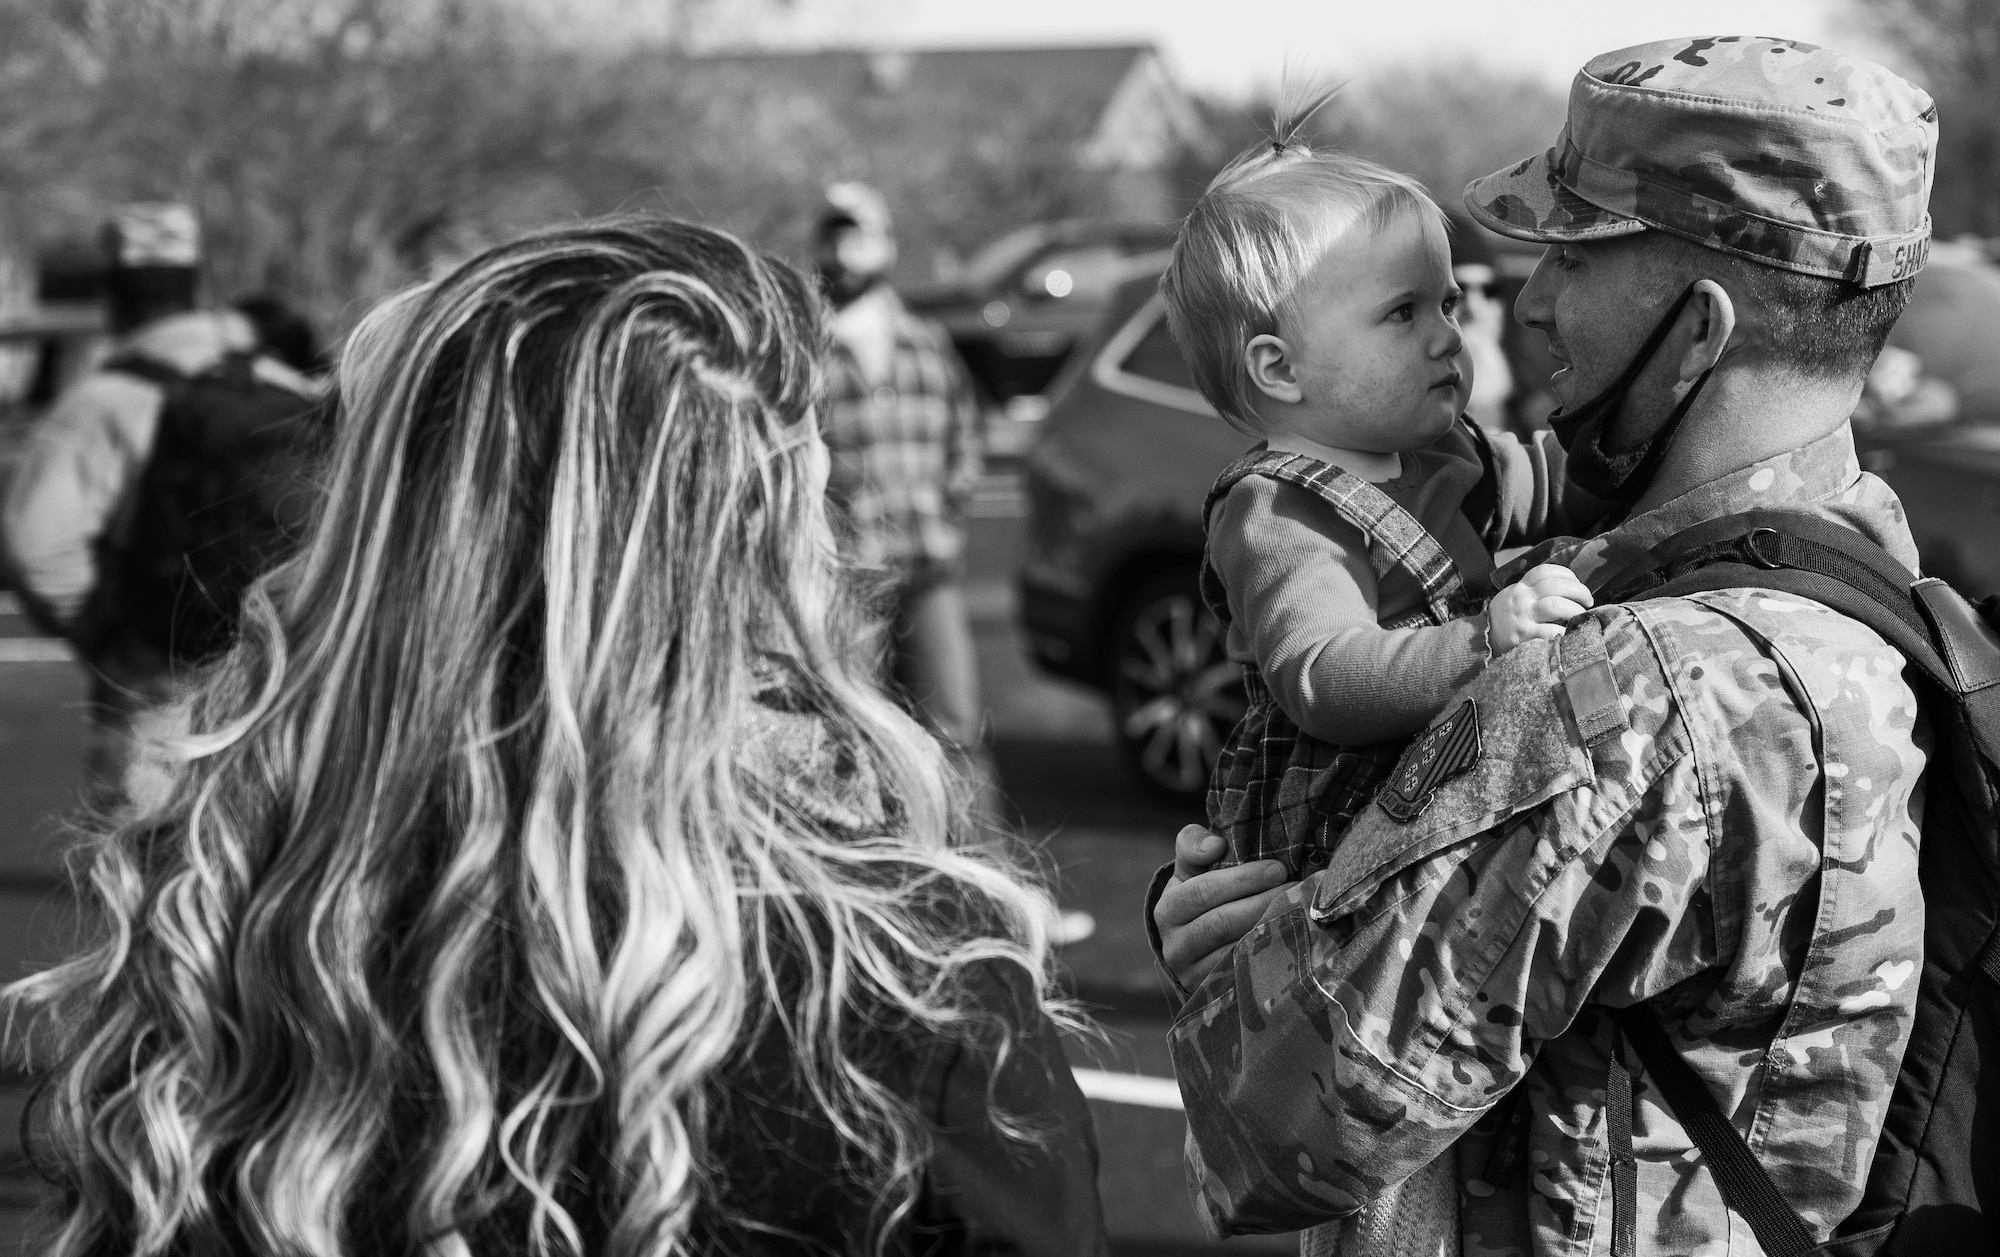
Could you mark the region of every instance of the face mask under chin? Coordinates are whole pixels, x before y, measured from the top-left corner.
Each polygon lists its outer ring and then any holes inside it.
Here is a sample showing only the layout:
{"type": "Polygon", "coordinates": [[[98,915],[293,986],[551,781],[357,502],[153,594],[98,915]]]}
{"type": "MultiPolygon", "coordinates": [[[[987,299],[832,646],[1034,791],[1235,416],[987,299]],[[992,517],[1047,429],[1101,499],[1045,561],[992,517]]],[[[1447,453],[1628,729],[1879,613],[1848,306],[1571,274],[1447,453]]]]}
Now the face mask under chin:
{"type": "Polygon", "coordinates": [[[1695,291],[1692,285],[1685,289],[1656,324],[1620,376],[1594,396],[1576,406],[1560,409],[1549,416],[1550,428],[1567,453],[1567,476],[1585,491],[1608,502],[1628,507],[1637,502],[1651,485],[1681,423],[1714,369],[1702,373],[1663,423],[1633,449],[1614,453],[1605,448],[1606,429],[1616,420],[1640,374],[1652,360],[1695,291]]]}
{"type": "Polygon", "coordinates": [[[818,269],[827,300],[837,309],[848,305],[871,291],[882,282],[883,276],[878,273],[861,274],[837,266],[824,266],[818,269]]]}

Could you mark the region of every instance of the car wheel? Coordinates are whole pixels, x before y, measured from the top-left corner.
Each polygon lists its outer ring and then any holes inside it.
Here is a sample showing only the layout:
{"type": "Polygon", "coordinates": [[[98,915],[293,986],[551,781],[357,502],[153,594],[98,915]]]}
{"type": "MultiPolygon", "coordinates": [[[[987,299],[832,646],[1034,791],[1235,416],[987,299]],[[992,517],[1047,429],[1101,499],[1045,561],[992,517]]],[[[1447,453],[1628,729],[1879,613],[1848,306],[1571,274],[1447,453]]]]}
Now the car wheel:
{"type": "Polygon", "coordinates": [[[1147,580],[1129,597],[1114,620],[1108,649],[1114,717],[1119,744],[1126,763],[1153,792],[1179,803],[1200,802],[1224,741],[1245,710],[1241,667],[1226,656],[1223,629],[1201,601],[1194,578],[1164,574],[1147,580]]]}

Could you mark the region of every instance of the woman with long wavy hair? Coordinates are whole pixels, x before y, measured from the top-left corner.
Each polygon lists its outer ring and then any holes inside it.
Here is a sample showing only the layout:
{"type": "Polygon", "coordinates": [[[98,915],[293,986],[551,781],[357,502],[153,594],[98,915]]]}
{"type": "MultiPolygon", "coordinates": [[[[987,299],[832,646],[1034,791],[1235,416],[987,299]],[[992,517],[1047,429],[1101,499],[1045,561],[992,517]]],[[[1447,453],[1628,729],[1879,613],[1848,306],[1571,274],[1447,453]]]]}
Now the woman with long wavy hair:
{"type": "Polygon", "coordinates": [[[300,554],[252,587],[236,645],[181,701],[171,770],[159,797],[99,826],[84,855],[101,941],[7,993],[37,1048],[36,1156],[63,1194],[54,1257],[106,1254],[386,1254],[1097,1253],[1103,1246],[1089,1118],[1053,1035],[1047,898],[972,839],[964,783],[942,750],[871,683],[821,505],[826,456],[815,427],[824,334],[819,300],[795,272],[722,233],[664,219],[628,218],[551,231],[496,248],[374,312],[351,339],[338,374],[339,431],[321,515],[300,554]]]}

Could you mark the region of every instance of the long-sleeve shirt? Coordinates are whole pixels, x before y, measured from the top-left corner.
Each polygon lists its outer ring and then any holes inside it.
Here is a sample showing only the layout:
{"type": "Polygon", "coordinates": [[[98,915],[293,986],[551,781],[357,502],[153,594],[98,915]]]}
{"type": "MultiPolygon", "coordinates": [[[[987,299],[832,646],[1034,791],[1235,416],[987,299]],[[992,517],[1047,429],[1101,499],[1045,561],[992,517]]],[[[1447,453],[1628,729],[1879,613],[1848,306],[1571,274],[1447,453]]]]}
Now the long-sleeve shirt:
{"type": "Polygon", "coordinates": [[[904,575],[927,567],[956,565],[964,548],[963,510],[982,471],[978,408],[968,379],[944,330],[908,312],[888,289],[878,289],[859,300],[871,304],[838,320],[822,431],[832,457],[828,488],[847,553],[859,563],[904,575]]]}
{"type": "MultiPolygon", "coordinates": [[[[122,500],[142,472],[151,453],[164,396],[160,385],[125,372],[96,370],[76,382],[34,426],[0,512],[0,529],[14,581],[57,623],[67,625],[83,607],[97,581],[97,545],[122,500]]],[[[252,349],[256,335],[247,320],[233,312],[190,311],[147,324],[113,344],[111,353],[152,358],[191,376],[212,367],[228,353],[252,349]]],[[[305,394],[315,386],[273,359],[259,358],[255,367],[261,376],[305,394]]]]}
{"type": "MultiPolygon", "coordinates": [[[[1856,1206],[1912,1027],[1924,912],[1916,874],[1926,737],[1898,655],[1867,627],[1792,595],[1739,590],[1595,609],[1554,642],[1530,642],[1497,661],[1463,692],[1479,734],[1472,761],[1404,822],[1373,805],[1358,817],[1326,869],[1289,888],[1195,994],[1171,1031],[1172,1056],[1188,1108],[1190,1169],[1218,1233],[1283,1230],[1340,1218],[1457,1142],[1466,1257],[1578,1257],[1609,1252],[1611,1203],[1604,1091],[1616,1031],[1602,1011],[1649,999],[1677,1049],[1745,1135],[1781,1190],[1823,1240],[1856,1206]],[[1518,1124],[1480,1120],[1517,1090],[1526,1116],[1518,1124]]],[[[1859,467],[1847,430],[1711,482],[1596,539],[1549,549],[1590,581],[1682,528],[1766,505],[1808,509],[1853,527],[1914,568],[1916,551],[1893,493],[1859,467]]],[[[1757,1252],[1677,1119],[1640,1070],[1634,1080],[1640,1254],[1757,1252]]]]}
{"type": "MultiPolygon", "coordinates": [[[[1209,522],[1209,560],[1226,588],[1231,619],[1225,645],[1232,659],[1256,665],[1274,700],[1301,730],[1332,744],[1351,746],[1401,739],[1423,728],[1488,659],[1483,617],[1466,617],[1431,627],[1381,628],[1424,605],[1424,590],[1407,572],[1394,568],[1378,582],[1369,558],[1370,539],[1327,503],[1295,485],[1253,475],[1238,482],[1216,507],[1209,522]]],[[[1574,530],[1589,519],[1573,520],[1565,498],[1562,452],[1546,432],[1527,443],[1509,434],[1488,434],[1494,496],[1492,521],[1483,534],[1466,515],[1466,502],[1489,473],[1472,433],[1458,424],[1432,445],[1404,453],[1400,475],[1375,485],[1437,538],[1469,589],[1488,589],[1493,566],[1490,548],[1538,541],[1552,532],[1574,530]]]]}

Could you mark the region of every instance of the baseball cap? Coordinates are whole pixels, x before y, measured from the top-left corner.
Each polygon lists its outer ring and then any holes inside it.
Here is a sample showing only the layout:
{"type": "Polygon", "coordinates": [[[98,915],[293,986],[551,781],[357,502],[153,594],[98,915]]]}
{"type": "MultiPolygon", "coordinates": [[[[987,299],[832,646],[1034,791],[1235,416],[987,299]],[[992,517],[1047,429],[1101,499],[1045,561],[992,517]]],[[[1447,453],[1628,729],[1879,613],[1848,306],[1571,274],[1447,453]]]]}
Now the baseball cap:
{"type": "Polygon", "coordinates": [[[173,202],[145,202],[123,205],[113,212],[104,228],[103,239],[107,258],[114,269],[169,267],[193,268],[198,265],[200,250],[200,226],[194,211],[186,205],[173,202]]]}
{"type": "Polygon", "coordinates": [[[892,221],[887,202],[873,187],[859,181],[842,181],[829,184],[823,189],[821,209],[817,222],[820,231],[839,224],[851,224],[866,230],[886,234],[891,231],[892,221]]]}
{"type": "Polygon", "coordinates": [[[1655,228],[1777,268],[1874,287],[1914,276],[1928,260],[1931,226],[1928,203],[1935,162],[1938,109],[1925,91],[1871,61],[1803,43],[1765,37],[1721,36],[1660,41],[1604,54],[1587,63],[1572,82],[1566,126],[1548,151],[1468,184],[1466,207],[1481,223],[1506,236],[1545,243],[1603,239],[1655,228]]]}

